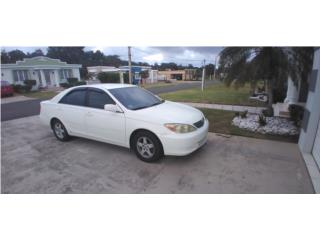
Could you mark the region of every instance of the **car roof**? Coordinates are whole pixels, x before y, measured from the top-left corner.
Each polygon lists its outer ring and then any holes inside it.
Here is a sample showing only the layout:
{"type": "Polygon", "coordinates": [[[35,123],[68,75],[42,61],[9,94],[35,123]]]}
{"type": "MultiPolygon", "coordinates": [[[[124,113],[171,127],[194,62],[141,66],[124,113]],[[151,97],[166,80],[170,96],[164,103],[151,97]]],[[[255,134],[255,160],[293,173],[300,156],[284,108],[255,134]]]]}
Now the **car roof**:
{"type": "Polygon", "coordinates": [[[119,88],[136,87],[137,87],[136,85],[128,84],[112,84],[107,83],[105,84],[97,84],[83,85],[77,86],[67,89],[64,91],[63,91],[51,99],[51,101],[56,102],[57,102],[65,95],[72,91],[72,90],[84,88],[98,88],[103,90],[107,90],[119,88]]]}
{"type": "Polygon", "coordinates": [[[107,84],[98,84],[86,85],[82,85],[78,87],[91,87],[98,88],[106,90],[118,88],[135,87],[136,87],[136,85],[128,84],[121,84],[113,83],[115,84],[111,83],[113,84],[109,83],[105,83],[107,84]]]}

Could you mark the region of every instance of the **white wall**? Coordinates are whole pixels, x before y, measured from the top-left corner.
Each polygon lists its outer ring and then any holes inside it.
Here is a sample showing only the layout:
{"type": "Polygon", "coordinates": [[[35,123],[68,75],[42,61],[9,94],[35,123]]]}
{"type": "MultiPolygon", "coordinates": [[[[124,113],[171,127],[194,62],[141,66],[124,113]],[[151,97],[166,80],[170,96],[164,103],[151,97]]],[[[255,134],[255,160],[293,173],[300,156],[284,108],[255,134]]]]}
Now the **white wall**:
{"type": "Polygon", "coordinates": [[[73,68],[72,70],[73,72],[73,76],[77,78],[78,78],[79,82],[81,80],[80,75],[80,70],[77,68],[73,68]]]}
{"type": "Polygon", "coordinates": [[[305,132],[302,128],[301,131],[299,141],[299,146],[302,152],[307,153],[311,153],[312,150],[315,137],[318,124],[320,117],[320,62],[320,48],[318,48],[315,53],[314,58],[313,69],[318,69],[318,73],[316,81],[316,84],[314,92],[310,91],[309,90],[307,102],[305,107],[306,111],[310,111],[310,115],[308,123],[307,129],[305,132]]]}
{"type": "Polygon", "coordinates": [[[1,69],[1,80],[3,80],[7,81],[11,84],[13,84],[14,80],[12,70],[8,69],[1,69]],[[2,75],[3,73],[3,77],[2,75]]]}

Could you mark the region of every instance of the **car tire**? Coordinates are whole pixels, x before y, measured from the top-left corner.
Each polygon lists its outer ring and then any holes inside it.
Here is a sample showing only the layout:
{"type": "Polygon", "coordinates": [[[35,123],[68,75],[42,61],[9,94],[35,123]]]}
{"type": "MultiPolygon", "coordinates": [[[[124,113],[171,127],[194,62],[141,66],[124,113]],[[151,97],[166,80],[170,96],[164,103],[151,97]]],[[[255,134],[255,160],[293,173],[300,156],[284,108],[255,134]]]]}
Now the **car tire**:
{"type": "Polygon", "coordinates": [[[55,136],[59,141],[65,142],[71,139],[65,127],[60,120],[56,119],[52,121],[52,129],[55,136]]]}
{"type": "Polygon", "coordinates": [[[163,149],[162,145],[160,141],[153,133],[146,131],[139,131],[134,135],[131,148],[132,147],[137,157],[141,160],[145,162],[149,162],[149,163],[158,161],[163,155],[163,149]]]}

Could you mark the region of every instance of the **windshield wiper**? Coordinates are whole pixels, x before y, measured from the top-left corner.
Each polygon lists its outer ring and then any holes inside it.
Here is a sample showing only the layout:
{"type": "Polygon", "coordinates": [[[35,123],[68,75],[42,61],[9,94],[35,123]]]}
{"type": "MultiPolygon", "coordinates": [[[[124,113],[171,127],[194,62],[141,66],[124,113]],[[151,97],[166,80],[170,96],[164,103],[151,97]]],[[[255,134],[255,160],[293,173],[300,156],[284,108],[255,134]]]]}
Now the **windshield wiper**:
{"type": "Polygon", "coordinates": [[[161,100],[161,101],[155,103],[147,106],[143,106],[131,109],[134,110],[138,110],[151,107],[157,105],[158,105],[165,102],[165,100],[161,100]]]}
{"type": "Polygon", "coordinates": [[[166,101],[162,99],[162,100],[151,105],[149,105],[149,107],[161,104],[165,102],[166,101]]]}
{"type": "Polygon", "coordinates": [[[150,107],[148,106],[143,106],[141,107],[134,108],[131,110],[138,110],[150,107]]]}

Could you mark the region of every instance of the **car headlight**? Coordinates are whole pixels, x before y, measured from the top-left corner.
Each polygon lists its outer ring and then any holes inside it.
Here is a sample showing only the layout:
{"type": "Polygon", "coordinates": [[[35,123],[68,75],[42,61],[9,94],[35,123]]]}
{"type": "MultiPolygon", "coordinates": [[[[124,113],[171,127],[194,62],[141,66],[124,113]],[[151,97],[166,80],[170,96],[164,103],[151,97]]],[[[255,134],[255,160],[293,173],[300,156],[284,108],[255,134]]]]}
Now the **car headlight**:
{"type": "Polygon", "coordinates": [[[163,125],[165,126],[165,127],[172,131],[176,133],[187,133],[195,131],[197,129],[193,126],[188,124],[169,123],[163,125]]]}

